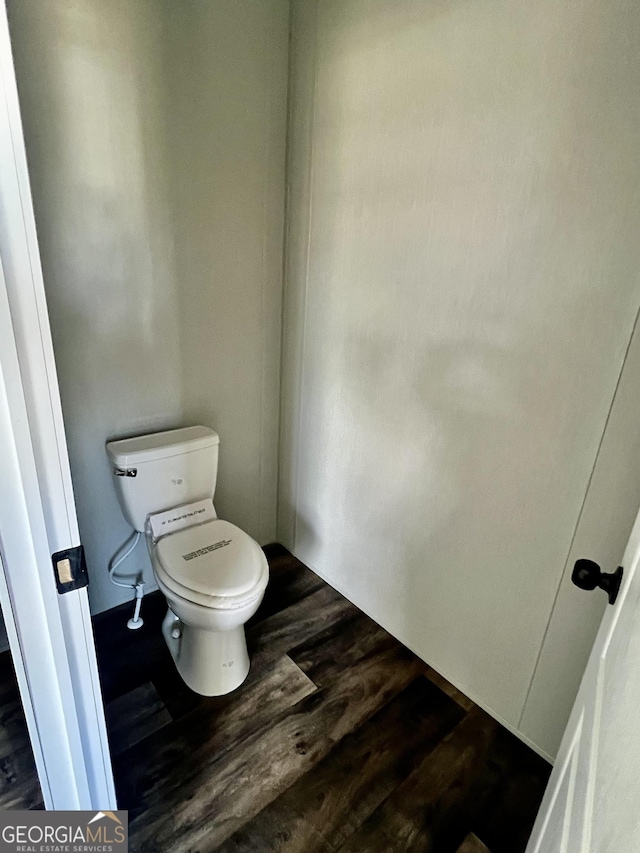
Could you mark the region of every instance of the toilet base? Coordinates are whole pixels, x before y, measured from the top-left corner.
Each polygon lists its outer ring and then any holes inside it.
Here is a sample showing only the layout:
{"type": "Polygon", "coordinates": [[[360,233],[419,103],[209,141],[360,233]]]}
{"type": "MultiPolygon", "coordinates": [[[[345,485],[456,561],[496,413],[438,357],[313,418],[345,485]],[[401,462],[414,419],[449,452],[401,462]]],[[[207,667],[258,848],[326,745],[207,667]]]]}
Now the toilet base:
{"type": "Polygon", "coordinates": [[[246,680],[250,667],[244,628],[244,624],[224,631],[211,631],[186,625],[169,609],[162,624],[162,632],[179,673],[189,688],[202,696],[219,696],[228,694],[239,687],[246,680]]]}

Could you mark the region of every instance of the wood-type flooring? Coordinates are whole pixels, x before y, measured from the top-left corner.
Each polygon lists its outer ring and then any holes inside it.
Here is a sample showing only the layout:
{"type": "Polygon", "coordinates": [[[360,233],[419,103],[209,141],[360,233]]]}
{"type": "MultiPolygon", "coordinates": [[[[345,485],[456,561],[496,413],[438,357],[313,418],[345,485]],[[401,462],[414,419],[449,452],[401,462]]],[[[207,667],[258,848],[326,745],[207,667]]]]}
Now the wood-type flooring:
{"type": "MultiPolygon", "coordinates": [[[[159,592],[146,597],[143,607],[144,627],[135,633],[126,628],[130,605],[99,615],[94,622],[119,805],[129,811],[131,852],[140,853],[313,853],[523,853],[550,770],[549,765],[280,546],[266,547],[272,576],[262,606],[246,628],[252,665],[246,684],[227,697],[205,698],[192,693],[179,678],[159,630],[167,606],[159,592]]],[[[8,654],[0,656],[0,808],[39,808],[42,804],[8,654]]]]}

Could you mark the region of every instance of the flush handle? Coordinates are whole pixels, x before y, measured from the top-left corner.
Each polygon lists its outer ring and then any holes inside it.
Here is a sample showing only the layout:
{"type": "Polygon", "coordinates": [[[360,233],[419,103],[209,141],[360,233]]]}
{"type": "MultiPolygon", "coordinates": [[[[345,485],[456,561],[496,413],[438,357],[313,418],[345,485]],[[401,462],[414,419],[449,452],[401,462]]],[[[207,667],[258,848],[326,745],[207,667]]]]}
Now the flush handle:
{"type": "Polygon", "coordinates": [[[614,604],[618,595],[623,575],[623,567],[618,567],[615,572],[609,573],[603,572],[598,564],[593,561],[586,559],[580,559],[575,563],[572,574],[572,582],[581,589],[588,591],[598,588],[604,591],[608,594],[609,604],[614,604]]]}

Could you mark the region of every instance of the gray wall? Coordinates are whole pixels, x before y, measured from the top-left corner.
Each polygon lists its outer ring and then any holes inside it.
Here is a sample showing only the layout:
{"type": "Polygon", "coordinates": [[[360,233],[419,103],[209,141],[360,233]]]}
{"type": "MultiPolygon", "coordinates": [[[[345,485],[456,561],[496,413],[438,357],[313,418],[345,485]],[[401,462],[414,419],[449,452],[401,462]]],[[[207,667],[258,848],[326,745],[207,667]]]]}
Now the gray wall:
{"type": "Polygon", "coordinates": [[[168,31],[165,80],[169,102],[167,129],[171,156],[171,203],[175,232],[175,273],[178,284],[182,356],[181,386],[185,421],[215,425],[222,438],[216,504],[226,517],[237,522],[263,543],[274,540],[277,497],[277,457],[284,214],[288,14],[287,0],[223,0],[180,3],[168,0],[166,24],[168,31]]]}
{"type": "MultiPolygon", "coordinates": [[[[537,719],[521,720],[640,302],[639,188],[640,88],[640,9],[630,2],[557,2],[377,0],[294,0],[292,76],[280,537],[295,553],[469,695],[551,754],[560,728],[554,695],[537,696],[537,719]]],[[[580,670],[570,665],[567,677],[575,688],[580,670]]]]}
{"type": "MultiPolygon", "coordinates": [[[[11,0],[8,5],[34,200],[80,527],[91,574],[90,599],[95,613],[130,597],[107,581],[107,560],[129,531],[117,505],[104,452],[105,439],[199,421],[217,429],[222,437],[217,511],[265,543],[275,537],[279,345],[288,19],[286,0],[166,3],[155,0],[11,0]]],[[[141,545],[136,559],[152,580],[146,549],[141,545]]]]}

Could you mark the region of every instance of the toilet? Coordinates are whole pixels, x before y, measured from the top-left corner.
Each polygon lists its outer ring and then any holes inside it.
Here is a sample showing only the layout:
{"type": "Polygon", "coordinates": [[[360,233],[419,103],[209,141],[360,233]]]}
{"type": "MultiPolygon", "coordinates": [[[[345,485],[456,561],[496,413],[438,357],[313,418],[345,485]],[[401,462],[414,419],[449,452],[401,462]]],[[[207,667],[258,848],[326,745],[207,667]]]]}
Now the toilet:
{"type": "Polygon", "coordinates": [[[119,501],[125,518],[135,530],[145,534],[155,578],[168,603],[168,611],[163,623],[162,631],[178,671],[187,685],[202,696],[226,695],[242,684],[250,669],[244,625],[257,610],[263,598],[269,577],[267,560],[258,543],[238,527],[217,517],[213,502],[217,477],[219,438],[216,432],[203,425],[184,428],[108,442],[106,448],[119,501]]]}

